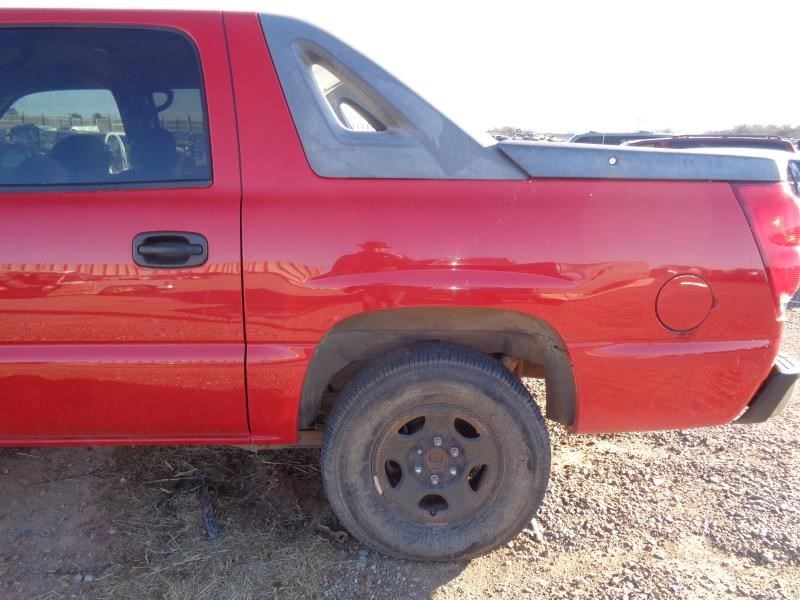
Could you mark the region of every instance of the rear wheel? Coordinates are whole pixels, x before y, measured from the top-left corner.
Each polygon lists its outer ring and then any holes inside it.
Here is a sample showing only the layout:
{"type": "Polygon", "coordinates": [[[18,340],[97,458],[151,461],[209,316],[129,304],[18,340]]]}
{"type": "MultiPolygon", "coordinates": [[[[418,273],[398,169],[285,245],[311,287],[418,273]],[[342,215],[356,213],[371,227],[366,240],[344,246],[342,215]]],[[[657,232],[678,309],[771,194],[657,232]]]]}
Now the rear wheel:
{"type": "Polygon", "coordinates": [[[363,542],[386,554],[408,559],[447,560],[477,556],[509,540],[528,524],[541,502],[549,479],[550,451],[548,436],[540,412],[521,382],[496,361],[476,351],[456,345],[433,343],[388,355],[360,373],[345,387],[330,416],[323,444],[323,478],[330,503],[343,525],[363,542]]]}

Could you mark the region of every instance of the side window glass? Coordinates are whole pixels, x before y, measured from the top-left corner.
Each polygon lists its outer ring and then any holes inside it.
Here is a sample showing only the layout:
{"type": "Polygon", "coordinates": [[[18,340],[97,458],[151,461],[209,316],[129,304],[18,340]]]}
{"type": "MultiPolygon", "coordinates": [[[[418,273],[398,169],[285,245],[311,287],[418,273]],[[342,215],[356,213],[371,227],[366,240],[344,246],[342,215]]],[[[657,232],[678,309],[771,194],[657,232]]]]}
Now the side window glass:
{"type": "Polygon", "coordinates": [[[367,110],[363,108],[352,98],[355,94],[353,88],[347,81],[342,79],[320,64],[314,64],[311,68],[312,75],[316,84],[336,117],[339,124],[344,128],[353,131],[366,132],[385,131],[387,126],[367,110]]]}
{"type": "Polygon", "coordinates": [[[369,121],[362,111],[348,102],[344,101],[339,106],[344,121],[347,127],[355,131],[376,131],[376,129],[369,121]]]}
{"type": "MultiPolygon", "coordinates": [[[[200,89],[172,89],[173,101],[159,111],[159,127],[173,135],[176,143],[176,153],[183,164],[193,165],[207,170],[209,165],[205,118],[203,108],[203,101],[200,89]]],[[[154,92],[153,101],[156,107],[164,106],[168,96],[163,92],[154,92]]]]}
{"type": "Polygon", "coordinates": [[[9,186],[84,185],[112,186],[145,183],[207,182],[211,178],[206,115],[199,63],[193,45],[178,33],[160,30],[99,28],[0,29],[0,48],[11,50],[9,61],[0,60],[0,189],[9,186]]]}

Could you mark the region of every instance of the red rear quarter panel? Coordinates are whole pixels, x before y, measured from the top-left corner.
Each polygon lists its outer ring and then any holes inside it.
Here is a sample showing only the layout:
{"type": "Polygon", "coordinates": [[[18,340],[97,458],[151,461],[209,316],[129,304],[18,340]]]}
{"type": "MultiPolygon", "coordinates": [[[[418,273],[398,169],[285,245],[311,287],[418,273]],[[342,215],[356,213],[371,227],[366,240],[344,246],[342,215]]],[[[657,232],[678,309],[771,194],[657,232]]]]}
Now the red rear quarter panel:
{"type": "Polygon", "coordinates": [[[320,179],[308,166],[264,44],[253,44],[261,29],[252,15],[226,15],[237,100],[243,168],[243,251],[251,429],[254,435],[293,440],[303,375],[314,348],[334,324],[365,311],[424,306],[490,307],[528,314],[547,322],[562,336],[574,368],[578,396],[574,432],[598,432],[690,427],[726,423],[738,415],[766,376],[777,350],[780,328],[762,262],[747,222],[728,183],[586,180],[469,181],[320,179]],[[663,284],[677,274],[694,274],[709,282],[715,305],[701,326],[687,333],[674,333],[660,324],[655,311],[656,298],[663,284]]]}

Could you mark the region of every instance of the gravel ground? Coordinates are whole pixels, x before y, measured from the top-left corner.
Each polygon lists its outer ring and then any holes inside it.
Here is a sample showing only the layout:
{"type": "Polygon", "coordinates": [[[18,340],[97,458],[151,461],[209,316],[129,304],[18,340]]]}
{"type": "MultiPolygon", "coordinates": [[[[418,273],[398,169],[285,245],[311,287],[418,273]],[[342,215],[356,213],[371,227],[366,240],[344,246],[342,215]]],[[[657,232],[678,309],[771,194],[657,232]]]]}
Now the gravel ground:
{"type": "MultiPolygon", "coordinates": [[[[4,498],[0,505],[0,597],[263,598],[321,597],[330,598],[716,598],[723,597],[800,599],[800,404],[797,400],[776,420],[757,426],[729,426],[688,431],[598,436],[571,436],[552,425],[553,479],[538,519],[510,544],[470,563],[420,564],[383,558],[352,540],[339,545],[309,526],[313,518],[336,525],[322,491],[316,451],[245,452],[234,449],[153,448],[119,449],[9,449],[0,451],[0,479],[4,498]],[[208,488],[222,533],[210,540],[203,525],[201,491],[208,488]]],[[[791,309],[784,348],[800,357],[800,309],[791,309]]]]}

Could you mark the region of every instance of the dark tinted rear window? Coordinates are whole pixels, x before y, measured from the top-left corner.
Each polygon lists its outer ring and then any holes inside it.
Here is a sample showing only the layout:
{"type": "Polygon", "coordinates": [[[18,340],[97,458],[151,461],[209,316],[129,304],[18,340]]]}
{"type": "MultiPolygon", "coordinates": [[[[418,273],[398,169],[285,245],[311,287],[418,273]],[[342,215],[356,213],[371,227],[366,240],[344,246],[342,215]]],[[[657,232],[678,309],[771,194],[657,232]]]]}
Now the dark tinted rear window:
{"type": "Polygon", "coordinates": [[[646,147],[660,147],[665,143],[662,141],[652,141],[640,140],[631,140],[636,142],[635,146],[646,147]]]}
{"type": "Polygon", "coordinates": [[[593,134],[591,135],[581,135],[572,140],[573,143],[587,143],[594,144],[619,145],[625,142],[635,140],[646,138],[647,136],[630,135],[620,134],[593,134]]]}
{"type": "Polygon", "coordinates": [[[142,183],[204,182],[211,179],[206,116],[200,68],[194,45],[180,34],[163,30],[102,28],[0,28],[0,187],[78,184],[108,185],[142,183]]]}
{"type": "Polygon", "coordinates": [[[775,140],[728,140],[724,139],[716,140],[673,139],[668,147],[677,149],[700,148],[751,148],[775,150],[787,150],[788,146],[783,142],[775,140]]]}
{"type": "Polygon", "coordinates": [[[588,136],[580,136],[572,140],[573,143],[602,144],[603,142],[602,136],[596,135],[592,135],[588,136]]]}

